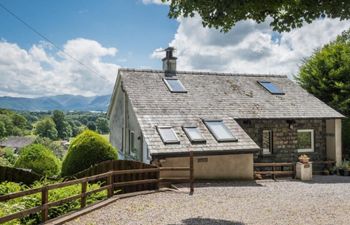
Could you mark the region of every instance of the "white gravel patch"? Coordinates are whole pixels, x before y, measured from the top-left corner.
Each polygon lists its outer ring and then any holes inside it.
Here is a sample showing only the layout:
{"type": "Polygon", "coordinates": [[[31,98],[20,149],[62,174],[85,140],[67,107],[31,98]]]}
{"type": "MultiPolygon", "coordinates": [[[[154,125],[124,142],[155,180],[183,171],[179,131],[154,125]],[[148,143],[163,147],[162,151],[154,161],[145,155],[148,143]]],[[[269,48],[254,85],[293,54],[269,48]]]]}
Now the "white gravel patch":
{"type": "Polygon", "coordinates": [[[346,225],[350,224],[350,177],[330,176],[314,176],[313,182],[303,182],[295,180],[263,180],[247,182],[224,182],[196,183],[193,196],[189,195],[187,187],[180,188],[181,192],[163,192],[133,197],[119,200],[105,207],[73,220],[66,224],[89,224],[93,225],[108,224],[152,224],[213,225],[222,225],[264,224],[268,225],[275,224],[329,224],[346,225]]]}

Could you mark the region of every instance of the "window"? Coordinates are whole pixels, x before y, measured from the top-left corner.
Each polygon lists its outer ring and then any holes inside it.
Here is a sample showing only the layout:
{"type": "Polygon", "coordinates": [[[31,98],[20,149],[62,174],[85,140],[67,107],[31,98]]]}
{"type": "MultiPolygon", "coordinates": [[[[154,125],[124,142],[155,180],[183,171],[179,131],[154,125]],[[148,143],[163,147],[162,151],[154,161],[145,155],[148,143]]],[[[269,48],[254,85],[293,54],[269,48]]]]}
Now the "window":
{"type": "Polygon", "coordinates": [[[273,144],[272,131],[270,130],[263,130],[262,141],[262,146],[263,152],[261,153],[266,154],[272,154],[273,152],[273,144]]]}
{"type": "Polygon", "coordinates": [[[298,151],[299,152],[313,152],[314,150],[314,130],[310,129],[303,129],[297,131],[298,151]]]}
{"type": "Polygon", "coordinates": [[[181,81],[175,78],[165,78],[163,79],[169,90],[174,93],[185,93],[187,92],[185,88],[181,82],[181,81]]]}
{"type": "Polygon", "coordinates": [[[194,127],[188,126],[184,126],[183,129],[189,140],[193,143],[206,143],[206,141],[200,132],[198,128],[199,127],[192,126],[194,127]]]}
{"type": "Polygon", "coordinates": [[[268,91],[272,94],[277,95],[284,95],[285,93],[279,89],[276,85],[268,81],[259,81],[257,82],[261,85],[268,91]]]}
{"type": "Polygon", "coordinates": [[[172,127],[168,127],[160,126],[156,128],[164,144],[179,144],[180,142],[175,132],[172,127]]]}
{"type": "Polygon", "coordinates": [[[222,120],[204,120],[205,125],[206,125],[209,130],[213,135],[218,142],[227,142],[238,141],[238,139],[232,135],[231,131],[226,127],[222,120]]]}
{"type": "Polygon", "coordinates": [[[132,152],[134,148],[134,132],[130,130],[129,131],[129,136],[128,134],[129,138],[128,149],[127,155],[128,154],[130,155],[132,152]]]}

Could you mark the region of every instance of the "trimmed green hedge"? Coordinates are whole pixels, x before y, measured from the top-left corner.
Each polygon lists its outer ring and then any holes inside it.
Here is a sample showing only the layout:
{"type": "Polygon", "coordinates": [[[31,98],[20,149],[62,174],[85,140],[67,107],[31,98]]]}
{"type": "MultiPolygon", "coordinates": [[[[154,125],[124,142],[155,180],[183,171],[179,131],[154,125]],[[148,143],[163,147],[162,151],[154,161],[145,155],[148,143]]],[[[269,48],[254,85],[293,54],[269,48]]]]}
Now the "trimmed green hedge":
{"type": "Polygon", "coordinates": [[[116,149],[113,148],[110,143],[101,136],[95,132],[89,130],[85,130],[84,132],[79,135],[73,140],[63,161],[62,166],[62,176],[70,176],[76,173],[86,169],[93,165],[103,161],[117,159],[117,154],[116,149]]]}
{"type": "Polygon", "coordinates": [[[32,144],[22,149],[18,159],[15,164],[15,167],[20,168],[24,168],[31,169],[35,172],[42,175],[50,177],[54,176],[59,174],[60,170],[60,162],[57,157],[53,153],[53,152],[48,149],[44,146],[40,144],[32,144]]]}

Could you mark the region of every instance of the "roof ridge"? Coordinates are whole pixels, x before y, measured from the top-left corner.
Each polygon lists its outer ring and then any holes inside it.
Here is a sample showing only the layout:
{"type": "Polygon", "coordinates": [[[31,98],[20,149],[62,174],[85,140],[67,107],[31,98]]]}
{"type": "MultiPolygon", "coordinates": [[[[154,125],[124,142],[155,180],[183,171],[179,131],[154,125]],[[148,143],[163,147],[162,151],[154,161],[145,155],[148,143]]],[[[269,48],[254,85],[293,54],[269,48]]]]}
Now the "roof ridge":
{"type": "MultiPolygon", "coordinates": [[[[199,71],[176,71],[177,73],[182,74],[202,75],[208,75],[227,76],[245,76],[264,77],[275,77],[284,78],[289,76],[282,74],[281,75],[277,74],[259,74],[239,73],[235,73],[221,72],[217,72],[199,71]]],[[[164,73],[164,70],[156,69],[145,69],[125,68],[119,68],[119,71],[134,72],[143,72],[160,73],[164,73]]]]}

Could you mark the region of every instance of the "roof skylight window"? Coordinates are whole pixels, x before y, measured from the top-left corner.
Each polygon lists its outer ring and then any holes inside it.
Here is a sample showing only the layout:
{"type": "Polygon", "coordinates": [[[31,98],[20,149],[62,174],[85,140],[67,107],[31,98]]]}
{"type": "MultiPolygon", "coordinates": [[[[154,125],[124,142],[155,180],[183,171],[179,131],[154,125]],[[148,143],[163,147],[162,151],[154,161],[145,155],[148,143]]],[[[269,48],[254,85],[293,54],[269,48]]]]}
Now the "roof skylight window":
{"type": "Polygon", "coordinates": [[[191,142],[192,143],[206,143],[206,141],[199,130],[198,127],[192,126],[184,126],[183,129],[188,138],[191,142]]]}
{"type": "Polygon", "coordinates": [[[284,95],[285,93],[281,90],[274,84],[268,81],[259,81],[257,82],[261,85],[268,91],[272,94],[277,95],[284,95]]]}
{"type": "Polygon", "coordinates": [[[168,126],[157,126],[157,130],[164,144],[179,144],[180,142],[175,132],[172,127],[168,126]]]}
{"type": "Polygon", "coordinates": [[[238,141],[238,140],[227,127],[222,120],[204,120],[204,122],[207,127],[212,134],[218,142],[231,142],[238,141]]]}
{"type": "Polygon", "coordinates": [[[187,92],[185,88],[181,82],[181,81],[176,78],[165,78],[163,79],[169,90],[174,93],[185,93],[187,92]]]}

